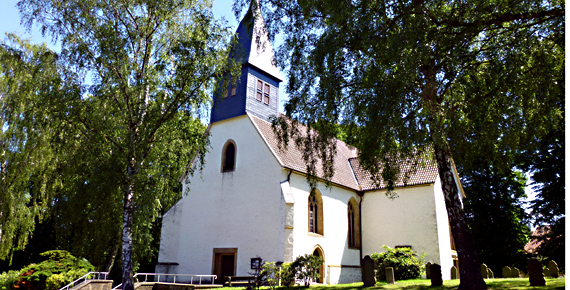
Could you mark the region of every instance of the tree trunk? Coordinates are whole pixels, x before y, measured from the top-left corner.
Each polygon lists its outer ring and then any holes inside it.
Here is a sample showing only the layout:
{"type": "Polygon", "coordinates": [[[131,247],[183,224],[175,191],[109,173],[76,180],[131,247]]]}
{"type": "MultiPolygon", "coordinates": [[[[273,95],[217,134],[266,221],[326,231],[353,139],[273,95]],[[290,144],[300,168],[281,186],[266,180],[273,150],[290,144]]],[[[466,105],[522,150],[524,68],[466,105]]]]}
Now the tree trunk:
{"type": "Polygon", "coordinates": [[[459,264],[460,280],[459,290],[476,289],[487,289],[487,285],[484,281],[480,271],[480,265],[474,244],[467,224],[459,195],[457,184],[455,180],[450,154],[435,144],[434,148],[444,195],[452,233],[455,243],[458,255],[459,264]]]}
{"type": "Polygon", "coordinates": [[[124,203],[123,222],[122,251],[122,290],[134,290],[134,286],[132,266],[132,231],[134,208],[134,200],[133,177],[135,173],[133,160],[129,160],[127,167],[127,183],[126,194],[124,203]]]}

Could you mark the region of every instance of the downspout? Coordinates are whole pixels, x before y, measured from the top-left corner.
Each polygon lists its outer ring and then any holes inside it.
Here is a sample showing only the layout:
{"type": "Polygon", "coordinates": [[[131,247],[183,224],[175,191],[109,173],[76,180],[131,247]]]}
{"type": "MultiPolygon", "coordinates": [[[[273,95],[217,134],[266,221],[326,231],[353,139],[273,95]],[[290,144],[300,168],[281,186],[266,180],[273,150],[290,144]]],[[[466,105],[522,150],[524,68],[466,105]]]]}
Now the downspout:
{"type": "Polygon", "coordinates": [[[359,221],[358,219],[359,225],[359,236],[360,242],[359,246],[360,256],[360,260],[361,270],[363,266],[363,253],[362,246],[363,242],[362,235],[363,230],[362,225],[362,203],[363,199],[364,191],[357,192],[357,193],[360,198],[359,203],[359,221]]]}

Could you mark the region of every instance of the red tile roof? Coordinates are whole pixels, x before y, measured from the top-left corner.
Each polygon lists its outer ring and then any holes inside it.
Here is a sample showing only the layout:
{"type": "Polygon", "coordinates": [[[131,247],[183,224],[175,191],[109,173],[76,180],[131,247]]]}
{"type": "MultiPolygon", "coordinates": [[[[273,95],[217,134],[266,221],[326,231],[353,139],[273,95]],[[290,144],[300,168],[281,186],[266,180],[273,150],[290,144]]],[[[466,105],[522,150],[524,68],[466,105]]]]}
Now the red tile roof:
{"type": "MultiPolygon", "coordinates": [[[[375,183],[375,176],[361,167],[357,157],[358,155],[358,150],[342,141],[335,139],[336,143],[336,154],[334,159],[333,176],[330,180],[333,183],[340,185],[359,191],[366,191],[383,189],[388,186],[382,179],[375,183]]],[[[295,145],[293,140],[288,140],[287,147],[283,144],[279,144],[279,140],[274,131],[271,123],[252,115],[248,115],[264,140],[277,159],[283,167],[305,174],[308,172],[302,151],[295,145]]],[[[406,183],[398,182],[396,187],[434,183],[438,174],[437,165],[433,162],[426,162],[425,167],[419,165],[414,173],[410,175],[406,183]]],[[[317,176],[321,178],[325,176],[320,158],[315,166],[317,176]]],[[[401,171],[404,172],[412,166],[411,159],[401,163],[401,171]]],[[[303,125],[299,125],[299,134],[306,134],[306,127],[303,125]]]]}

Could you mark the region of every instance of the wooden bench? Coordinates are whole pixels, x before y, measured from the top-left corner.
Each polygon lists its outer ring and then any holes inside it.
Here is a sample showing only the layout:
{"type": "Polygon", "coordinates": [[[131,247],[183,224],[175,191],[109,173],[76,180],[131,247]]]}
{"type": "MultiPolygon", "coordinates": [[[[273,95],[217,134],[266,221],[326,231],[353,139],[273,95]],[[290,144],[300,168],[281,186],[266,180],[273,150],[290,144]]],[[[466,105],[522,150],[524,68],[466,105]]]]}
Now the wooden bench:
{"type": "Polygon", "coordinates": [[[255,282],[255,276],[227,276],[226,279],[229,287],[247,287],[252,286],[255,282]]]}

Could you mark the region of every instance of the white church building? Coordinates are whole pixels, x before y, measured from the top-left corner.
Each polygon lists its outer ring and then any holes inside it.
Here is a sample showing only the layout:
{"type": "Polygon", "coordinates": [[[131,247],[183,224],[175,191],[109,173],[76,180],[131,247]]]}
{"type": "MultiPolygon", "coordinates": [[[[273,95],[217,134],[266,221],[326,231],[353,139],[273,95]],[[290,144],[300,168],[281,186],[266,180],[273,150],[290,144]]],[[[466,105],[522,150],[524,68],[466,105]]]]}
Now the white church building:
{"type": "Polygon", "coordinates": [[[265,261],[291,262],[298,256],[310,253],[321,256],[324,261],[321,271],[321,283],[335,284],[361,281],[361,261],[364,256],[381,251],[384,244],[390,247],[409,247],[420,254],[425,254],[425,262],[441,264],[443,279],[450,279],[450,270],[457,258],[453,246],[444,199],[436,164],[429,163],[412,175],[406,184],[399,184],[395,191],[398,197],[392,200],[386,196],[387,189],[372,182],[369,174],[359,167],[357,150],[338,140],[332,185],[328,187],[319,181],[313,195],[306,179],[306,168],[301,152],[292,144],[281,150],[268,118],[278,114],[278,92],[282,76],[273,62],[273,50],[264,29],[264,21],[260,16],[255,17],[251,7],[237,29],[242,50],[239,59],[242,63],[241,76],[237,84],[230,85],[222,97],[215,97],[208,129],[211,147],[205,158],[206,163],[201,174],[186,176],[183,182],[186,194],[164,215],[158,261],[155,272],[177,274],[217,274],[220,284],[224,276],[249,276],[251,258],[261,257],[265,261]]]}

